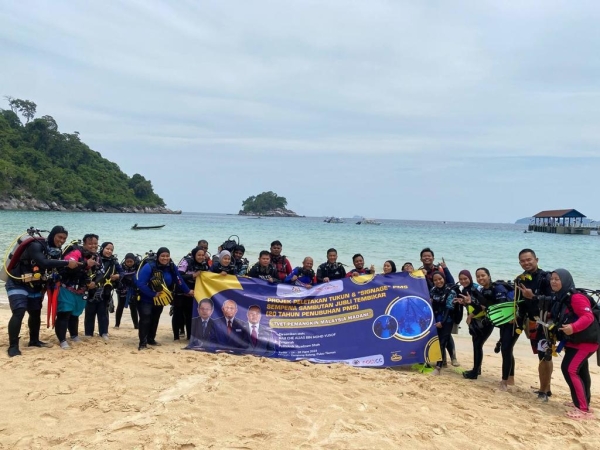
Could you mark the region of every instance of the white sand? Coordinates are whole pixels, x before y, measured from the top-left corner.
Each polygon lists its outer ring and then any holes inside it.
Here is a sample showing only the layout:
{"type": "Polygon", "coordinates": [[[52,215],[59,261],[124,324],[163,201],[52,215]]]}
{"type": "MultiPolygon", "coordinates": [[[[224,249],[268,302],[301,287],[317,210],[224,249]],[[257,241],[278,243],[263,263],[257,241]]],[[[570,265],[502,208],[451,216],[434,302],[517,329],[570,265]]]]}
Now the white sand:
{"type": "MultiPolygon", "coordinates": [[[[529,387],[537,384],[537,359],[526,344],[520,343],[516,346],[517,384],[505,393],[497,389],[500,372],[501,356],[493,353],[493,339],[486,345],[483,374],[477,381],[466,380],[450,368],[437,377],[403,369],[360,369],[337,364],[319,365],[245,356],[207,354],[181,350],[186,342],[174,343],[167,323],[162,323],[157,339],[164,345],[141,353],[137,351],[137,332],[132,327],[127,310],[120,330],[110,329],[111,339],[107,345],[99,337],[74,345],[71,351],[60,350],[52,330],[42,329],[42,339],[56,344],[50,349],[22,348],[22,357],[7,358],[7,322],[11,314],[6,304],[0,307],[0,448],[76,448],[81,449],[132,448],[145,449],[200,448],[275,449],[298,448],[356,449],[369,448],[452,449],[520,449],[563,448],[596,449],[600,441],[600,421],[574,421],[564,417],[569,394],[556,360],[553,381],[553,396],[548,404],[539,404],[529,387]]],[[[469,368],[472,361],[470,338],[458,337],[459,360],[469,368]]],[[[600,391],[600,371],[593,360],[593,392],[600,391]]],[[[26,322],[21,334],[27,342],[26,322]]]]}

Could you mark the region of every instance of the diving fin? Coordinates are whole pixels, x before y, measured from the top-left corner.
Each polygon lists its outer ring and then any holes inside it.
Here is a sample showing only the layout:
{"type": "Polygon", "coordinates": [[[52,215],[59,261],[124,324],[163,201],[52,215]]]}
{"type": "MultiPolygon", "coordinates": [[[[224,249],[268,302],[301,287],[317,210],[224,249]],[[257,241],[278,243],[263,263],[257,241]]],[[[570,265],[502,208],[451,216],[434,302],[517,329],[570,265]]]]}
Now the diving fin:
{"type": "Polygon", "coordinates": [[[515,310],[513,302],[505,302],[495,305],[491,305],[487,310],[488,317],[494,326],[500,326],[506,324],[515,319],[515,310]]]}

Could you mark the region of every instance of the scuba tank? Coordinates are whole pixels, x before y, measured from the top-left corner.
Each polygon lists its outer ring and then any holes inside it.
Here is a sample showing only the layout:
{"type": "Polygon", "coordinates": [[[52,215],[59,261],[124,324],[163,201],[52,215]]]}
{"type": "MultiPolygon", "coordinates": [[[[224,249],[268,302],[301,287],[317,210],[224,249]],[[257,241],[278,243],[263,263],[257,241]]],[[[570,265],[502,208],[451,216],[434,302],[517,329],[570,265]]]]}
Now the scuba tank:
{"type": "Polygon", "coordinates": [[[24,274],[19,277],[15,277],[10,273],[17,265],[20,261],[21,257],[29,245],[34,242],[41,242],[46,246],[46,238],[40,235],[43,232],[48,233],[48,230],[41,230],[31,227],[21,235],[16,238],[9,246],[0,269],[0,281],[6,282],[10,278],[21,280],[26,282],[37,281],[42,277],[42,274],[35,270],[30,274],[24,274]]]}
{"type": "MultiPolygon", "coordinates": [[[[223,250],[225,250],[229,251],[232,256],[232,260],[233,258],[233,251],[235,247],[239,245],[239,240],[240,242],[239,236],[235,235],[231,235],[226,241],[221,244],[219,252],[223,250]],[[234,239],[231,238],[237,238],[237,241],[234,239]]],[[[219,262],[219,258],[217,254],[216,254],[211,257],[213,258],[212,259],[213,263],[219,262]]]]}

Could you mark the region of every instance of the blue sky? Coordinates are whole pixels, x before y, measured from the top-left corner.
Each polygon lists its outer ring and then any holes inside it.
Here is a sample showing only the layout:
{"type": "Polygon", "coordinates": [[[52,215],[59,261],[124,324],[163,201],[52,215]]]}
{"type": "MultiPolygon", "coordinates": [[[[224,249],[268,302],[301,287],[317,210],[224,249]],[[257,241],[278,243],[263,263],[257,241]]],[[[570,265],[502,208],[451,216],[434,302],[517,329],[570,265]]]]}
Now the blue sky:
{"type": "Polygon", "coordinates": [[[473,1],[465,2],[341,1],[146,1],[56,1],[4,2],[0,16],[0,94],[31,100],[38,104],[38,116],[52,114],[63,132],[79,131],[83,141],[131,175],[138,172],[150,179],[170,208],[188,211],[237,212],[244,198],[270,189],[287,198],[289,207],[303,215],[363,216],[380,218],[509,222],[545,209],[575,208],[600,221],[597,180],[600,169],[600,35],[600,8],[597,1],[473,1]]]}

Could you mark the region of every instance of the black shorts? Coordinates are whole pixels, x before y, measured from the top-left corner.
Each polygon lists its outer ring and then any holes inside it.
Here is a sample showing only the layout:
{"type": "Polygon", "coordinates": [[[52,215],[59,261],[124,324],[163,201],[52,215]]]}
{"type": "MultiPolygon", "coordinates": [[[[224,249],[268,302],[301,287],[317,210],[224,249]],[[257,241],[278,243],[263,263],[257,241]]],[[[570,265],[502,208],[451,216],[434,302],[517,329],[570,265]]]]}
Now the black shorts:
{"type": "Polygon", "coordinates": [[[6,283],[6,289],[10,305],[11,311],[22,308],[29,310],[42,310],[43,292],[38,292],[26,286],[9,279],[6,283]]]}

